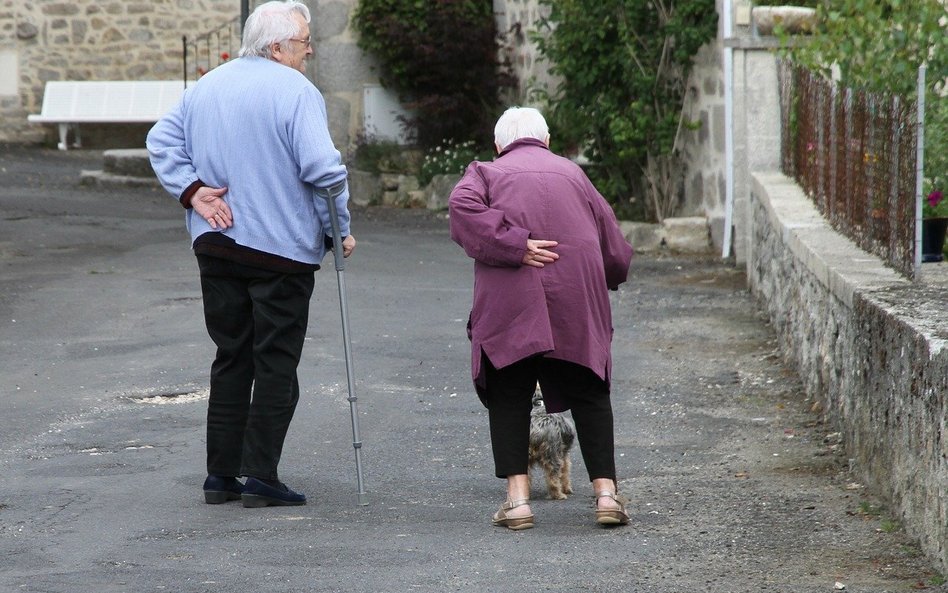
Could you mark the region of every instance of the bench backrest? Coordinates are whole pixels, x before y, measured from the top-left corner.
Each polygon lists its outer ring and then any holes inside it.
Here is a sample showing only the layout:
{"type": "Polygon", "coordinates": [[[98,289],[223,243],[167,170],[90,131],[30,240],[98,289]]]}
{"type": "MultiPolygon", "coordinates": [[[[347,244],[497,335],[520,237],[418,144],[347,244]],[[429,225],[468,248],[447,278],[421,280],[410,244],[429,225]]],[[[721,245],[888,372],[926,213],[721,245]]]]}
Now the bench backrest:
{"type": "Polygon", "coordinates": [[[155,122],[171,109],[180,99],[184,91],[184,82],[180,81],[50,81],[46,83],[41,114],[28,116],[30,121],[65,122],[155,122]]]}

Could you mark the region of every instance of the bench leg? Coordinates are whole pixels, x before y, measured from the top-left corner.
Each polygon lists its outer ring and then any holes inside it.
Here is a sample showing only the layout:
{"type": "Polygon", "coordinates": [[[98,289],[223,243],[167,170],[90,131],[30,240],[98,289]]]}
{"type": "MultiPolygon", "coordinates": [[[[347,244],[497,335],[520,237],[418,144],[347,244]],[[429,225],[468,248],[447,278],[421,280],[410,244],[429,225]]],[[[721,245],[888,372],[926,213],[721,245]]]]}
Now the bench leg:
{"type": "Polygon", "coordinates": [[[58,149],[64,151],[68,149],[67,140],[69,124],[63,123],[58,124],[59,134],[59,138],[58,149]]]}
{"type": "Polygon", "coordinates": [[[71,145],[75,148],[81,148],[81,139],[80,130],[78,124],[61,123],[58,124],[59,132],[59,142],[57,146],[59,150],[68,150],[68,136],[70,129],[73,131],[74,137],[74,141],[71,145]]]}

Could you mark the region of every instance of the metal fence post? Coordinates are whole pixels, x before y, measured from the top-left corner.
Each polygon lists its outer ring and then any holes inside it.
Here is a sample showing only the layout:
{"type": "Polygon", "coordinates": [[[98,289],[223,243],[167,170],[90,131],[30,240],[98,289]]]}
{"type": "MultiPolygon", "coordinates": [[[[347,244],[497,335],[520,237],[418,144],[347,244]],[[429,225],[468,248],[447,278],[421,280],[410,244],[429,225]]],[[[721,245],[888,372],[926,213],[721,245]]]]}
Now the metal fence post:
{"type": "Polygon", "coordinates": [[[924,173],[924,138],[925,116],[925,90],[926,64],[922,63],[918,70],[917,105],[916,152],[916,187],[915,230],[914,275],[914,279],[917,283],[921,279],[922,223],[922,209],[924,173]]]}

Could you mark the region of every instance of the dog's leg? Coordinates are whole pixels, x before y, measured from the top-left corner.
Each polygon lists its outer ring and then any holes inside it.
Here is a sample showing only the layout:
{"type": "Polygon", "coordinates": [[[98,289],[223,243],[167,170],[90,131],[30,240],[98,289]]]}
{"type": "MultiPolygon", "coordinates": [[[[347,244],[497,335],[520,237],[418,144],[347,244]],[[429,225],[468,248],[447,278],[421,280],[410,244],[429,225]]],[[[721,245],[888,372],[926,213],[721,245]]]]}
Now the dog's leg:
{"type": "Polygon", "coordinates": [[[559,463],[550,461],[549,463],[544,465],[545,474],[550,498],[557,500],[567,499],[567,497],[563,490],[561,482],[561,464],[559,463]]]}
{"type": "Polygon", "coordinates": [[[573,492],[570,476],[571,472],[571,462],[567,452],[567,454],[562,465],[560,476],[560,482],[562,486],[562,491],[566,494],[572,494],[573,492]]]}

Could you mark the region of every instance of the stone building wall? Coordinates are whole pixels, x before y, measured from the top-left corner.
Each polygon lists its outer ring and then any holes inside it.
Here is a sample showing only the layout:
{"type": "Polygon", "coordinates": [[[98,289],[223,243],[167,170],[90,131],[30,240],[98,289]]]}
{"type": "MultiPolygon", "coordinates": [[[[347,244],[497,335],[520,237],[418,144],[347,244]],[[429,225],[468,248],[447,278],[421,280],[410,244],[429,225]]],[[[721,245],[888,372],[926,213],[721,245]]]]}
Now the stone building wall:
{"type": "MultiPolygon", "coordinates": [[[[23,0],[0,0],[0,142],[55,142],[55,126],[28,124],[26,115],[40,111],[45,83],[51,80],[108,80],[181,79],[181,34],[200,35],[239,16],[239,0],[23,0]]],[[[309,75],[326,97],[332,137],[343,152],[362,136],[364,86],[378,82],[374,61],[357,47],[355,34],[349,23],[359,0],[306,0],[313,14],[312,29],[315,55],[308,64],[309,75]]],[[[721,37],[696,55],[696,66],[689,84],[689,100],[685,107],[687,118],[700,123],[698,129],[683,134],[684,171],[684,207],[678,215],[722,220],[724,207],[723,126],[723,77],[721,73],[721,37]]],[[[504,50],[521,82],[508,104],[538,104],[530,89],[555,87],[556,83],[531,38],[544,11],[537,0],[493,0],[499,30],[507,38],[504,50]]],[[[84,145],[95,148],[141,146],[148,125],[83,125],[84,145]]]]}
{"type": "Polygon", "coordinates": [[[0,134],[0,141],[36,142],[42,139],[49,126],[29,125],[25,116],[40,111],[45,83],[51,80],[168,80],[181,78],[182,34],[206,32],[239,14],[239,4],[233,0],[41,0],[27,2],[21,0],[0,0],[0,134]]]}
{"type": "MultiPolygon", "coordinates": [[[[708,219],[715,248],[720,251],[725,228],[727,181],[725,107],[726,82],[724,74],[724,54],[733,51],[732,84],[733,195],[731,252],[740,264],[746,261],[747,196],[750,188],[749,171],[780,169],[780,119],[775,62],[780,41],[772,36],[760,36],[749,19],[750,2],[734,0],[734,24],[730,36],[725,39],[721,22],[715,40],[703,47],[694,58],[694,67],[688,82],[684,113],[685,119],[697,125],[682,132],[679,143],[683,164],[683,216],[703,215],[708,219]]],[[[723,0],[717,0],[718,14],[723,10],[723,0]]]]}
{"type": "MultiPolygon", "coordinates": [[[[0,0],[0,142],[27,142],[54,141],[54,127],[27,123],[27,114],[40,112],[45,83],[52,80],[170,80],[182,78],[182,35],[198,36],[240,16],[239,0],[41,0],[0,0]]],[[[349,24],[351,12],[358,0],[307,0],[311,13],[315,55],[309,62],[310,75],[326,96],[333,136],[338,146],[346,146],[361,125],[363,84],[376,80],[371,61],[357,48],[349,24]]],[[[148,126],[124,125],[83,126],[83,140],[87,146],[106,147],[111,143],[140,145],[148,126]]],[[[236,55],[240,39],[228,53],[236,55]]]]}
{"type": "Polygon", "coordinates": [[[337,147],[344,151],[358,141],[363,132],[363,92],[366,84],[377,84],[376,62],[357,46],[357,36],[351,26],[352,14],[358,4],[358,0],[308,0],[313,15],[311,26],[315,56],[309,61],[310,77],[323,94],[327,104],[331,135],[337,147]]]}
{"type": "MultiPolygon", "coordinates": [[[[54,142],[54,127],[27,123],[27,114],[40,112],[45,82],[52,80],[169,80],[182,78],[182,34],[194,37],[218,27],[239,16],[239,0],[38,0],[28,3],[21,0],[0,0],[0,142],[54,142]]],[[[352,145],[362,133],[364,86],[378,81],[374,60],[357,47],[355,34],[349,23],[359,0],[306,0],[313,17],[311,26],[314,42],[314,55],[309,64],[309,74],[326,98],[332,136],[340,148],[352,145]]],[[[527,104],[530,88],[553,83],[529,36],[542,12],[537,0],[493,0],[499,30],[507,34],[508,46],[504,49],[522,83],[509,103],[527,104]]],[[[110,139],[117,143],[136,141],[148,126],[120,125],[83,126],[83,139],[87,146],[100,147],[110,139]]],[[[189,78],[197,73],[189,68],[189,78]]],[[[228,52],[236,55],[236,46],[228,52]]]]}
{"type": "Polygon", "coordinates": [[[508,59],[519,81],[519,85],[514,95],[507,101],[512,104],[525,105],[536,105],[536,101],[532,94],[533,89],[554,89],[557,79],[549,74],[548,65],[540,54],[535,43],[531,40],[531,36],[539,31],[538,23],[547,10],[539,5],[538,0],[494,0],[494,10],[497,21],[498,32],[505,37],[503,56],[508,59]]]}
{"type": "Polygon", "coordinates": [[[722,54],[723,45],[720,37],[702,47],[694,59],[694,66],[688,81],[684,107],[684,116],[691,125],[683,127],[679,137],[679,147],[683,165],[682,174],[682,216],[705,215],[708,219],[720,221],[717,225],[712,225],[716,236],[720,235],[723,224],[726,197],[724,111],[724,84],[722,54]]]}

